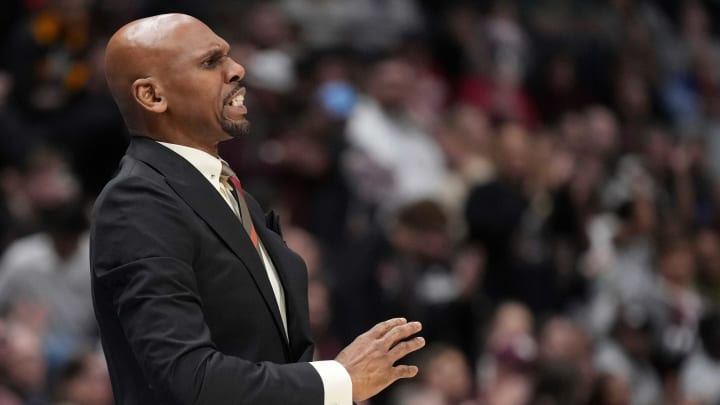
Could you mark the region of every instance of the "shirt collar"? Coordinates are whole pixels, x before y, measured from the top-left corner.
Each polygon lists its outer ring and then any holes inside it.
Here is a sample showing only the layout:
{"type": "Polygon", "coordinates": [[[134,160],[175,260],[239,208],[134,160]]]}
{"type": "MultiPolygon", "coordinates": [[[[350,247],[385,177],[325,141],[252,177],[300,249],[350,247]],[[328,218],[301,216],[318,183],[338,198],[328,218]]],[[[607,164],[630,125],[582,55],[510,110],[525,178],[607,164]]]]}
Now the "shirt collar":
{"type": "Polygon", "coordinates": [[[182,145],[175,144],[157,141],[160,144],[166,147],[181,156],[191,164],[216,188],[220,185],[220,176],[222,168],[222,160],[203,151],[198,149],[182,145]]]}

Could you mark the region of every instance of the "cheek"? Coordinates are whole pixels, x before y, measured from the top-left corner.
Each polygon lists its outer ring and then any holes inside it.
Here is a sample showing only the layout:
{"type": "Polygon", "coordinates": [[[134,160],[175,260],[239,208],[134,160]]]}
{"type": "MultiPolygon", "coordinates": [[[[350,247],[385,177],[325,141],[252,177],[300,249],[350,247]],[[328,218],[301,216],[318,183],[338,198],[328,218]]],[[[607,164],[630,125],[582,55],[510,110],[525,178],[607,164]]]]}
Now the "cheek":
{"type": "Polygon", "coordinates": [[[174,106],[188,116],[197,116],[208,115],[208,113],[222,106],[222,96],[220,95],[219,86],[215,82],[203,77],[188,77],[183,80],[177,80],[171,83],[168,93],[168,101],[170,106],[174,106]]]}

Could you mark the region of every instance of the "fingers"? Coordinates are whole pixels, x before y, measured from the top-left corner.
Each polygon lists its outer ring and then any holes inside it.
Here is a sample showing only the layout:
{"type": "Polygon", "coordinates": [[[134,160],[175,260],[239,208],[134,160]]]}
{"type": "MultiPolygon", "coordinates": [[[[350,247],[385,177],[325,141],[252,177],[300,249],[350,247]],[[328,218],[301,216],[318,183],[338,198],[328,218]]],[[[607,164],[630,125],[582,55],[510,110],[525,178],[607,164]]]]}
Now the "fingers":
{"type": "Polygon", "coordinates": [[[390,350],[389,354],[393,360],[393,362],[398,360],[404,357],[409,354],[418,350],[425,346],[425,339],[421,337],[417,337],[415,338],[401,342],[396,345],[390,350]]]}
{"type": "Polygon", "coordinates": [[[394,346],[398,342],[409,337],[414,334],[420,332],[422,328],[421,322],[412,322],[403,324],[396,326],[389,331],[385,335],[382,339],[388,349],[394,346]]]}
{"type": "Polygon", "coordinates": [[[394,367],[393,368],[393,372],[395,379],[410,378],[415,377],[419,371],[417,366],[403,365],[399,365],[394,367]]]}
{"type": "Polygon", "coordinates": [[[404,318],[393,318],[378,324],[360,336],[337,355],[336,360],[345,367],[353,382],[353,400],[362,400],[372,397],[389,385],[399,379],[414,377],[418,372],[418,367],[410,365],[401,365],[393,366],[393,364],[405,356],[425,346],[425,339],[421,337],[409,338],[422,330],[422,325],[418,322],[409,322],[404,318]]]}
{"type": "Polygon", "coordinates": [[[393,318],[377,324],[366,333],[373,338],[378,339],[386,335],[389,331],[398,326],[405,324],[407,324],[407,320],[404,318],[393,318]]]}

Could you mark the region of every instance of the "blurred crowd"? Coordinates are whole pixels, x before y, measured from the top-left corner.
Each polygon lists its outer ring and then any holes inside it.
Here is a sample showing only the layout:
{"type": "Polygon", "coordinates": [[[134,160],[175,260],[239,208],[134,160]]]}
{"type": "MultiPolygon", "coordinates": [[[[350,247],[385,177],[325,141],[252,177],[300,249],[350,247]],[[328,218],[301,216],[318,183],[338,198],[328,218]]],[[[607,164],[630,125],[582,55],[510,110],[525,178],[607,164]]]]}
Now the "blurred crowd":
{"type": "Polygon", "coordinates": [[[89,289],[88,228],[93,200],[115,170],[129,137],[104,82],[103,52],[108,36],[126,22],[147,15],[178,10],[199,17],[232,45],[232,56],[245,67],[251,136],[221,144],[221,155],[232,164],[247,189],[265,206],[281,213],[285,241],[308,262],[309,308],[318,359],[332,359],[343,346],[377,322],[396,315],[422,321],[429,346],[409,360],[422,368],[417,379],[397,384],[370,402],[376,405],[720,405],[720,3],[712,0],[475,0],[289,0],[236,2],[231,0],[3,0],[0,9],[0,405],[112,405],[112,395],[94,321],[89,289]]]}

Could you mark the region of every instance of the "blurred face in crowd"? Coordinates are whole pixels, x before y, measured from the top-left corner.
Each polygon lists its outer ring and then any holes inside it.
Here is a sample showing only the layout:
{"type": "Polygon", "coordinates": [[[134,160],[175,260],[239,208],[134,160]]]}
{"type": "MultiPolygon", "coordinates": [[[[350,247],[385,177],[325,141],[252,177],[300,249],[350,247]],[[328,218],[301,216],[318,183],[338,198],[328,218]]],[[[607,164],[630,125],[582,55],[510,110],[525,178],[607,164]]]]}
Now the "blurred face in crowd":
{"type": "Polygon", "coordinates": [[[527,335],[531,333],[533,320],[531,315],[527,308],[520,304],[516,303],[506,303],[499,308],[496,314],[489,339],[489,343],[490,347],[495,348],[503,346],[506,342],[511,340],[518,336],[527,335]]]}
{"type": "Polygon", "coordinates": [[[286,228],[283,233],[287,245],[302,258],[306,264],[309,280],[319,276],[322,270],[323,265],[322,254],[318,241],[309,233],[298,227],[291,226],[286,228]]]}
{"type": "Polygon", "coordinates": [[[38,148],[30,154],[28,161],[28,169],[24,173],[14,170],[8,170],[3,179],[2,191],[11,198],[17,198],[23,201],[22,205],[25,210],[38,210],[56,206],[71,200],[79,195],[80,189],[78,181],[72,173],[68,163],[57,151],[45,148],[38,148]]]}
{"type": "Polygon", "coordinates": [[[538,357],[540,365],[563,365],[562,370],[566,370],[572,377],[561,374],[563,379],[570,381],[573,386],[571,390],[573,396],[585,398],[591,391],[594,376],[593,355],[593,348],[589,337],[583,329],[569,319],[561,316],[557,316],[549,320],[543,327],[539,343],[538,357]]]}
{"type": "Polygon", "coordinates": [[[489,122],[487,116],[479,109],[473,106],[467,105],[459,105],[454,109],[450,124],[451,128],[452,134],[455,135],[462,146],[468,152],[483,154],[487,151],[488,144],[490,140],[491,131],[489,122]]]}
{"type": "Polygon", "coordinates": [[[410,204],[400,209],[397,215],[397,219],[388,236],[394,248],[401,254],[432,262],[446,260],[450,253],[451,246],[447,228],[447,219],[443,210],[435,201],[425,200],[410,204]]]}
{"type": "Polygon", "coordinates": [[[507,124],[500,130],[495,147],[495,163],[500,176],[506,179],[514,181],[522,180],[526,173],[529,155],[529,144],[526,131],[520,126],[516,124],[507,124]]]}
{"type": "Polygon", "coordinates": [[[311,328],[316,338],[323,335],[327,332],[332,314],[331,306],[329,304],[329,293],[327,287],[320,281],[315,280],[308,283],[308,309],[311,328]]]}
{"type": "Polygon", "coordinates": [[[136,21],[124,27],[113,36],[108,45],[106,60],[108,82],[131,130],[139,130],[159,139],[213,151],[218,142],[245,134],[248,130],[249,124],[245,117],[247,111],[244,105],[245,88],[239,84],[245,73],[244,68],[229,57],[229,44],[198,20],[189,16],[177,14],[169,14],[136,21]],[[127,90],[131,91],[131,100],[127,99],[127,90]]]}
{"type": "Polygon", "coordinates": [[[567,359],[575,361],[580,361],[586,359],[590,354],[590,347],[587,337],[581,329],[566,319],[559,317],[551,320],[545,325],[540,339],[539,350],[539,354],[545,359],[567,359]]]}
{"type": "Polygon", "coordinates": [[[614,151],[618,143],[619,133],[618,123],[616,118],[612,111],[605,107],[597,106],[593,106],[588,109],[586,114],[588,135],[588,152],[604,156],[614,151]]]}
{"type": "Polygon", "coordinates": [[[33,332],[23,327],[17,326],[12,326],[8,334],[8,363],[7,376],[9,381],[15,388],[25,393],[36,393],[41,391],[45,381],[46,365],[43,357],[40,338],[33,332]]]}
{"type": "Polygon", "coordinates": [[[557,140],[552,134],[539,134],[533,137],[531,143],[528,166],[527,172],[529,177],[534,179],[534,184],[551,189],[555,189],[567,183],[575,173],[575,161],[574,156],[568,148],[557,140]]]}
{"type": "Polygon", "coordinates": [[[411,66],[405,61],[401,59],[390,59],[379,63],[375,68],[371,80],[370,93],[386,109],[396,112],[404,108],[408,100],[408,95],[412,93],[414,81],[415,72],[411,66]]]}
{"type": "Polygon", "coordinates": [[[702,230],[697,236],[695,242],[695,247],[697,255],[698,267],[701,277],[706,281],[716,284],[720,284],[720,237],[715,231],[709,230],[702,230]]]}
{"type": "Polygon", "coordinates": [[[687,2],[683,10],[682,21],[682,29],[688,37],[699,37],[701,38],[707,36],[709,32],[709,22],[707,13],[703,7],[699,2],[687,2]]]}
{"type": "Polygon", "coordinates": [[[692,283],[695,273],[695,259],[690,244],[680,244],[673,247],[667,251],[662,253],[660,264],[660,273],[670,283],[681,286],[688,286],[692,283]]]}
{"type": "Polygon", "coordinates": [[[448,114],[448,120],[444,129],[447,136],[437,137],[445,154],[448,164],[455,169],[461,171],[477,157],[484,157],[488,154],[491,135],[491,130],[488,118],[479,108],[464,104],[460,104],[453,107],[448,114]]]}
{"type": "Polygon", "coordinates": [[[253,41],[263,48],[275,48],[280,47],[292,37],[292,29],[286,20],[280,7],[272,3],[268,2],[265,4],[260,4],[250,11],[244,22],[247,26],[247,30],[253,41]]]}
{"type": "Polygon", "coordinates": [[[648,84],[645,78],[639,74],[629,69],[621,69],[616,86],[616,93],[619,99],[618,102],[624,115],[629,119],[646,119],[651,113],[651,108],[648,84]]]}
{"type": "Polygon", "coordinates": [[[631,393],[630,389],[625,381],[619,377],[614,375],[608,375],[598,378],[597,385],[595,396],[597,400],[592,403],[600,405],[629,405],[631,402],[631,393]]]}
{"type": "Polygon", "coordinates": [[[646,314],[641,313],[639,308],[630,307],[624,310],[615,328],[615,335],[617,342],[624,350],[628,355],[637,360],[646,360],[650,353],[650,329],[649,322],[646,318],[646,314]]]}
{"type": "Polygon", "coordinates": [[[434,357],[430,359],[424,369],[424,381],[431,387],[442,393],[445,399],[450,403],[457,403],[466,399],[470,396],[472,387],[469,367],[466,364],[462,354],[457,350],[450,348],[441,351],[434,357]]]}
{"type": "Polygon", "coordinates": [[[68,381],[66,389],[66,397],[71,403],[81,405],[107,405],[112,404],[112,391],[106,365],[97,355],[88,355],[83,360],[83,365],[82,369],[75,377],[68,381]]]}
{"type": "Polygon", "coordinates": [[[503,368],[522,370],[534,360],[537,352],[535,341],[532,335],[533,323],[532,315],[524,305],[510,302],[502,305],[497,311],[487,342],[487,346],[491,353],[503,368]]]}
{"type": "Polygon", "coordinates": [[[673,148],[672,142],[669,135],[661,130],[657,129],[653,129],[648,135],[645,145],[645,157],[653,170],[661,170],[667,168],[670,163],[671,155],[673,148]]]}
{"type": "Polygon", "coordinates": [[[404,390],[401,388],[399,393],[392,403],[399,405],[449,405],[441,393],[437,390],[427,387],[418,386],[416,387],[410,386],[404,390]]]}
{"type": "Polygon", "coordinates": [[[547,75],[548,87],[557,92],[561,92],[572,91],[576,86],[577,81],[575,63],[569,55],[559,55],[554,57],[550,63],[547,75]]]}

